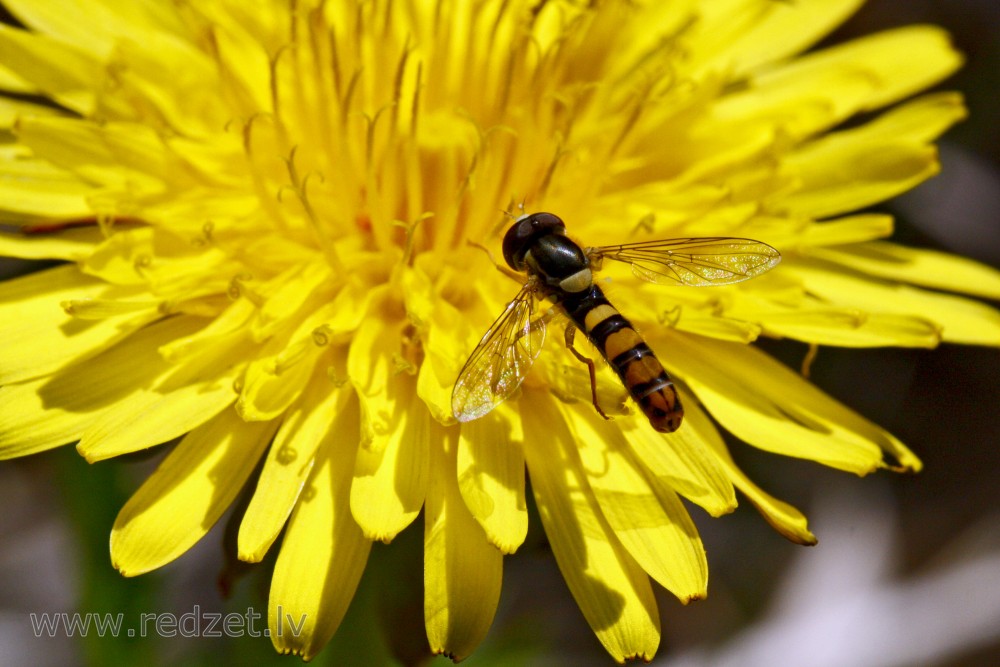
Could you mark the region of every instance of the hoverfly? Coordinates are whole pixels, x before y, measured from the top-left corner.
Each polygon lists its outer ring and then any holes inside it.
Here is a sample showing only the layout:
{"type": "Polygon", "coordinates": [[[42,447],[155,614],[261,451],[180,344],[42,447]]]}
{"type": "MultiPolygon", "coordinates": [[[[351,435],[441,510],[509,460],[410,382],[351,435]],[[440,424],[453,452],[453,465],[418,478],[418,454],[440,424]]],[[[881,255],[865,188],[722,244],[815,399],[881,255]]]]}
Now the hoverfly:
{"type": "Polygon", "coordinates": [[[580,329],[614,369],[633,400],[640,406],[655,430],[669,434],[680,426],[684,412],[671,378],[629,321],[610,303],[599,286],[594,283],[592,272],[605,258],[630,264],[636,277],[657,284],[697,286],[727,285],[753,278],[773,268],[780,260],[779,251],[760,241],[731,237],[683,238],[584,248],[568,238],[564,222],[554,214],[542,212],[520,215],[506,233],[502,245],[504,259],[512,270],[526,274],[526,283],[485,334],[458,375],[452,394],[452,413],[462,423],[482,417],[513,394],[520,385],[543,345],[546,322],[554,311],[534,318],[534,298],[548,298],[570,321],[566,330],[566,344],[576,357],[588,365],[594,406],[601,415],[608,418],[598,404],[594,362],[572,347],[575,330],[580,329]]]}

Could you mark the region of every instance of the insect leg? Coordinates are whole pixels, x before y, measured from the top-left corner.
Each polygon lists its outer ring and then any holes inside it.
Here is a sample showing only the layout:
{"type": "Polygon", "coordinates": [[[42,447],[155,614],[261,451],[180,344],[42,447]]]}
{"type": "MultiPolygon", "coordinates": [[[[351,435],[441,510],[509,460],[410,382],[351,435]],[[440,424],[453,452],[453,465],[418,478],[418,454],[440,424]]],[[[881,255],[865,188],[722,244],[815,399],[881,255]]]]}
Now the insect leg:
{"type": "Polygon", "coordinates": [[[544,331],[547,324],[558,314],[555,308],[551,308],[540,316],[535,318],[529,322],[527,330],[518,333],[513,340],[515,342],[519,341],[523,336],[537,333],[540,330],[544,331]]]}
{"type": "Polygon", "coordinates": [[[586,364],[589,371],[592,394],[592,402],[596,410],[604,419],[608,420],[612,419],[603,410],[598,403],[596,369],[593,360],[585,356],[574,347],[574,342],[576,327],[571,324],[567,324],[565,331],[565,342],[568,348],[578,360],[586,364]]]}
{"type": "Polygon", "coordinates": [[[498,262],[496,260],[491,250],[485,246],[477,242],[471,240],[467,240],[466,243],[470,246],[477,248],[485,252],[498,271],[519,283],[524,283],[524,276],[518,273],[498,262]]]}

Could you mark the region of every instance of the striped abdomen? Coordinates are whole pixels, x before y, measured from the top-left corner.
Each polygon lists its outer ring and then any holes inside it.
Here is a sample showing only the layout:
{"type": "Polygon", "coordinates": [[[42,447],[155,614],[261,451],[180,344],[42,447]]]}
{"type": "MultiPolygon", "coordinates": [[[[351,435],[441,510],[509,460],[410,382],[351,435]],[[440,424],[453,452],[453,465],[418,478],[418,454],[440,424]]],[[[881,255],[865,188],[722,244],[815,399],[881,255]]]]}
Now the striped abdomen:
{"type": "Polygon", "coordinates": [[[579,329],[583,331],[618,374],[627,390],[646,415],[654,429],[663,432],[673,432],[679,427],[683,416],[683,410],[673,383],[652,351],[628,321],[608,300],[596,284],[581,294],[565,294],[561,302],[567,314],[579,329]]]}

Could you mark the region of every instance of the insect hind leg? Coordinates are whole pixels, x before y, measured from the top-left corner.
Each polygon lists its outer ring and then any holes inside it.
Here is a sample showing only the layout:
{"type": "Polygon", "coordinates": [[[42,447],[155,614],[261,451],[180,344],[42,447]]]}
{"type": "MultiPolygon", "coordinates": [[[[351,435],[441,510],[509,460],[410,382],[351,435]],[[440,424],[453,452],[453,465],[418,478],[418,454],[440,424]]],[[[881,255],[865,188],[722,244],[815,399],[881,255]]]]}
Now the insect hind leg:
{"type": "Polygon", "coordinates": [[[587,365],[590,378],[593,405],[597,412],[606,420],[611,420],[611,418],[600,406],[598,401],[597,386],[596,369],[594,361],[577,350],[574,345],[576,327],[571,324],[567,324],[565,331],[565,342],[567,347],[579,361],[587,365]]]}

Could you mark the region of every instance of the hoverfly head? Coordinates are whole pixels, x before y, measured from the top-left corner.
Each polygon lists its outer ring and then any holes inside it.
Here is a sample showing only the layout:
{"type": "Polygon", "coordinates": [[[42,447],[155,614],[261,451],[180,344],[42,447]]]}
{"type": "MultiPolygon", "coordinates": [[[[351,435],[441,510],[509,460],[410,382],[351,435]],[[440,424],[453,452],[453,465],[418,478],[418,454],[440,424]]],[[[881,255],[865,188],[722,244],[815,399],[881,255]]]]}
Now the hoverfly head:
{"type": "Polygon", "coordinates": [[[508,230],[505,235],[502,246],[504,258],[508,265],[514,270],[525,271],[525,257],[535,240],[549,234],[565,235],[565,225],[559,217],[550,213],[541,212],[520,216],[508,230]]]}

